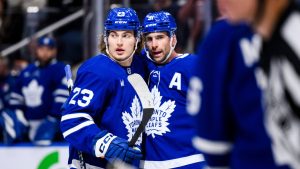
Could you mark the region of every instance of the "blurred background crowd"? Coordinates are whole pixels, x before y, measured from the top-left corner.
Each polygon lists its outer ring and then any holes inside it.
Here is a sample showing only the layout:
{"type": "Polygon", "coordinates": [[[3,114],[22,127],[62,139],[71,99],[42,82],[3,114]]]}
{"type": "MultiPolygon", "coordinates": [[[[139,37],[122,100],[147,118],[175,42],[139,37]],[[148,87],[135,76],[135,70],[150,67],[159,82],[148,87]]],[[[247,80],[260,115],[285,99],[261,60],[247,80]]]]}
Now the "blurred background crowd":
{"type": "MultiPolygon", "coordinates": [[[[98,53],[99,38],[103,31],[103,22],[109,9],[116,7],[130,7],[136,10],[141,20],[150,12],[164,10],[170,12],[175,18],[178,25],[177,35],[178,41],[176,49],[179,53],[183,53],[187,52],[194,53],[197,51],[197,46],[201,43],[201,39],[209,29],[214,20],[219,16],[217,8],[216,1],[206,0],[118,0],[114,1],[94,0],[4,0],[0,0],[0,95],[1,93],[0,107],[1,111],[16,109],[9,103],[10,95],[16,91],[16,80],[22,70],[38,59],[37,49],[43,44],[39,42],[39,38],[46,36],[50,37],[53,42],[52,46],[47,45],[52,50],[53,46],[57,51],[53,54],[56,59],[66,64],[70,64],[74,70],[85,60],[98,53]]],[[[1,135],[1,140],[8,144],[14,143],[7,140],[6,136],[1,135]]],[[[2,131],[7,130],[7,125],[2,121],[2,131]]],[[[33,139],[26,138],[21,141],[28,141],[33,139]]],[[[63,140],[58,137],[58,142],[63,140]]],[[[14,130],[23,130],[14,128],[14,130]]]]}
{"type": "Polygon", "coordinates": [[[6,104],[10,93],[19,74],[27,65],[34,62],[37,54],[36,49],[39,45],[37,39],[44,36],[49,36],[55,40],[55,48],[57,49],[56,58],[66,64],[70,64],[74,70],[85,60],[98,53],[99,38],[103,31],[103,22],[109,9],[116,7],[130,7],[136,10],[141,20],[148,12],[164,10],[172,14],[175,18],[178,25],[177,33],[178,42],[175,50],[179,53],[191,52],[189,53],[197,53],[202,40],[212,24],[218,17],[222,16],[222,4],[217,2],[217,0],[50,0],[0,0],[0,97],[0,110],[10,109],[9,104],[6,104]]]}
{"type": "MultiPolygon", "coordinates": [[[[263,125],[264,121],[257,121],[258,118],[271,112],[275,112],[275,116],[268,115],[270,121],[280,126],[273,131],[283,139],[278,139],[279,147],[285,148],[296,157],[292,161],[298,169],[299,145],[299,109],[288,93],[286,101],[291,104],[292,109],[287,111],[278,107],[285,106],[280,97],[274,97],[269,93],[282,94],[278,89],[280,79],[261,77],[256,68],[260,66],[268,72],[270,67],[267,59],[261,57],[258,65],[256,56],[264,56],[272,61],[269,56],[283,56],[284,61],[286,55],[297,53],[289,61],[298,74],[285,74],[288,80],[287,87],[291,87],[298,104],[300,99],[297,85],[299,81],[299,48],[297,38],[298,34],[294,35],[299,26],[299,17],[294,20],[296,24],[291,26],[293,31],[287,33],[293,41],[292,45],[283,49],[282,38],[275,37],[279,32],[275,26],[269,21],[273,18],[284,20],[278,11],[273,11],[283,5],[276,0],[255,1],[259,4],[255,13],[245,1],[227,0],[50,0],[0,0],[0,146],[13,145],[25,143],[41,146],[46,146],[54,143],[65,143],[59,128],[61,108],[69,95],[64,69],[66,64],[70,64],[74,75],[81,64],[88,59],[100,53],[99,46],[100,38],[104,31],[104,22],[109,10],[116,7],[129,7],[134,9],[137,13],[141,23],[148,13],[158,11],[167,11],[175,18],[177,25],[176,35],[177,41],[175,49],[176,53],[195,53],[198,60],[195,72],[199,73],[199,81],[191,98],[200,103],[197,111],[190,114],[196,113],[198,133],[208,136],[209,143],[204,139],[192,140],[195,147],[208,154],[206,161],[210,164],[209,158],[216,156],[216,161],[220,163],[220,154],[226,159],[228,155],[238,156],[236,163],[242,164],[243,158],[239,153],[232,153],[236,151],[249,156],[247,163],[252,164],[251,160],[259,162],[264,160],[255,154],[247,153],[244,149],[257,153],[251,145],[261,148],[270,148],[268,137],[260,145],[248,138],[260,141],[260,137],[255,137],[262,133],[262,138],[266,137],[263,125]],[[220,27],[221,20],[233,21],[239,17],[243,24],[237,26],[227,23],[220,27]],[[255,16],[249,18],[238,14],[245,9],[241,8],[247,6],[255,16]],[[247,95],[256,96],[248,87],[255,84],[255,92],[259,93],[253,100],[254,105],[249,102],[247,95]],[[253,37],[252,41],[243,41],[246,36],[245,32],[239,32],[240,28],[246,28],[253,37]],[[224,150],[215,145],[225,146],[220,141],[233,141],[234,147],[231,153],[231,146],[226,143],[224,150]],[[270,101],[270,103],[263,113],[260,99],[270,101]],[[261,41],[254,38],[259,34],[264,38],[262,49],[258,48],[261,41]],[[265,80],[269,80],[270,89],[275,85],[274,91],[267,91],[265,80]],[[276,30],[273,36],[268,34],[273,31],[263,29],[267,25],[276,30]],[[235,16],[230,16],[230,6],[238,11],[235,16]],[[246,61],[246,66],[234,60],[241,61],[242,56],[246,61]],[[276,112],[283,110],[283,115],[279,117],[276,112]],[[288,116],[284,113],[296,113],[296,116],[288,116]],[[247,59],[253,62],[251,66],[247,65],[247,59]],[[244,116],[245,114],[253,115],[254,119],[244,116]],[[224,101],[224,107],[220,106],[219,100],[224,101]],[[214,111],[221,113],[215,116],[211,115],[214,111]],[[242,139],[235,137],[236,133],[240,134],[242,139]],[[247,144],[238,144],[245,139],[247,144]],[[277,130],[282,131],[285,135],[278,134],[277,130]],[[205,89],[206,96],[202,86],[210,86],[205,89]],[[232,93],[228,94],[228,89],[233,89],[232,93]],[[234,99],[234,105],[228,102],[234,99]],[[288,144],[297,148],[289,148],[288,144]],[[212,151],[206,149],[207,144],[212,151]],[[251,125],[244,122],[249,120],[251,125]],[[220,123],[224,119],[224,126],[220,123]],[[222,153],[217,154],[215,149],[222,153]],[[268,106],[275,109],[267,109],[268,106]],[[257,79],[253,80],[254,74],[257,79]],[[210,110],[205,108],[211,108],[215,111],[210,110]],[[223,56],[225,60],[219,59],[223,56]],[[259,107],[259,111],[254,110],[259,107]],[[296,124],[294,128],[291,124],[296,124]]],[[[299,7],[293,3],[300,4],[300,0],[293,0],[290,7],[299,7]]],[[[281,70],[280,66],[275,65],[275,73],[282,75],[276,71],[281,70]]],[[[278,157],[283,157],[280,151],[278,157]]],[[[285,22],[280,20],[279,25],[285,22]]]]}
{"type": "Polygon", "coordinates": [[[203,0],[140,0],[110,1],[94,0],[90,1],[72,0],[54,0],[50,1],[46,0],[0,0],[0,45],[1,55],[8,56],[9,60],[18,59],[23,59],[28,61],[32,61],[34,44],[32,40],[38,36],[49,34],[53,36],[57,39],[59,52],[57,58],[73,65],[80,63],[83,60],[97,52],[97,47],[89,44],[96,41],[99,35],[94,33],[101,33],[102,27],[101,22],[106,16],[107,11],[111,8],[119,6],[131,7],[137,11],[141,20],[149,12],[163,10],[170,12],[174,16],[179,24],[177,34],[179,41],[176,48],[180,52],[193,52],[204,33],[208,30],[211,23],[218,14],[216,8],[215,1],[203,0]],[[18,46],[12,46],[15,48],[9,48],[13,45],[21,41],[18,46]],[[29,38],[29,41],[22,41],[25,38],[29,38]],[[8,51],[3,51],[8,48],[13,49],[8,51]],[[70,20],[63,20],[67,18],[68,16],[70,20]],[[92,30],[96,28],[100,28],[97,30],[92,30]],[[77,14],[76,16],[71,14],[77,14]]]}

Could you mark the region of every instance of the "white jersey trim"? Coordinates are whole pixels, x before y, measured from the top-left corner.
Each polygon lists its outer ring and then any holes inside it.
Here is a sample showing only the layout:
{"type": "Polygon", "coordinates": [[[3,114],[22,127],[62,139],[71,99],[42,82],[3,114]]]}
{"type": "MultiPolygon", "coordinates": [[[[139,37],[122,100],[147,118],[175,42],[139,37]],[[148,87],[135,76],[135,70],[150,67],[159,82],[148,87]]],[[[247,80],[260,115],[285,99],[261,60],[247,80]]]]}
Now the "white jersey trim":
{"type": "Polygon", "coordinates": [[[88,119],[92,121],[93,120],[91,116],[89,114],[83,113],[73,113],[75,114],[70,114],[62,116],[61,121],[62,122],[66,120],[68,120],[76,118],[84,118],[88,119]]]}
{"type": "Polygon", "coordinates": [[[217,155],[226,154],[231,151],[233,145],[227,142],[215,141],[208,140],[198,137],[194,137],[192,140],[193,146],[197,149],[201,151],[209,154],[213,154],[217,155]]]}
{"type": "Polygon", "coordinates": [[[65,138],[69,135],[87,126],[94,124],[94,122],[92,121],[87,121],[85,122],[84,122],[70,129],[63,133],[64,138],[65,138]]]}
{"type": "Polygon", "coordinates": [[[58,89],[54,91],[54,95],[60,95],[67,96],[68,98],[69,94],[68,90],[62,89],[58,89]]]}
{"type": "Polygon", "coordinates": [[[23,125],[28,126],[29,126],[29,124],[27,120],[24,115],[24,112],[22,110],[18,109],[14,111],[16,112],[15,113],[17,117],[17,118],[23,125]]]}
{"type": "Polygon", "coordinates": [[[68,99],[66,97],[62,97],[58,96],[59,97],[55,97],[55,102],[58,103],[63,103],[68,99]]]}
{"type": "Polygon", "coordinates": [[[179,59],[187,57],[189,54],[190,53],[187,53],[183,54],[179,54],[176,58],[176,59],[181,58],[179,59]]]}
{"type": "Polygon", "coordinates": [[[189,156],[174,159],[170,160],[160,161],[155,161],[141,160],[140,167],[146,169],[162,169],[173,168],[180,167],[188,165],[195,163],[202,162],[204,161],[204,158],[202,154],[197,154],[189,156]]]}
{"type": "Polygon", "coordinates": [[[14,129],[13,128],[14,124],[15,125],[11,117],[4,111],[3,111],[2,115],[4,119],[5,127],[5,129],[9,135],[13,138],[16,138],[16,133],[14,129]]]}
{"type": "Polygon", "coordinates": [[[14,105],[22,105],[24,103],[19,101],[20,100],[11,100],[13,99],[9,100],[9,104],[14,105]]]}
{"type": "Polygon", "coordinates": [[[10,97],[16,99],[20,101],[24,101],[24,97],[21,95],[17,93],[13,92],[10,94],[10,97]]]}

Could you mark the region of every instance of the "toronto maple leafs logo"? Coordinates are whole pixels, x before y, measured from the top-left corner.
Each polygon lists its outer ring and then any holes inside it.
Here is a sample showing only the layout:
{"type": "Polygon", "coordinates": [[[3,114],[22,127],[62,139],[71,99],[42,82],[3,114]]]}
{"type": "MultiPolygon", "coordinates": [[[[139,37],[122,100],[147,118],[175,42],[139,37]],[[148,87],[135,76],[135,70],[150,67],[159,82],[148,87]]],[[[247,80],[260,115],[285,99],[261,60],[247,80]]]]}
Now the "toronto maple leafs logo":
{"type": "MultiPolygon", "coordinates": [[[[126,112],[122,112],[122,118],[123,122],[126,126],[127,131],[128,129],[128,133],[127,135],[129,139],[130,140],[131,140],[133,136],[141,122],[142,118],[142,113],[143,115],[142,108],[138,99],[136,95],[134,98],[131,106],[130,109],[132,113],[131,114],[125,111],[126,112]]],[[[140,145],[142,141],[142,136],[140,136],[135,144],[140,145]]]]}
{"type": "Polygon", "coordinates": [[[44,87],[39,85],[37,81],[38,80],[32,80],[28,85],[28,87],[22,87],[22,93],[24,94],[26,105],[30,107],[36,107],[42,104],[42,99],[41,99],[43,91],[44,91],[44,87]]]}
{"type": "Polygon", "coordinates": [[[156,86],[154,86],[151,91],[151,96],[154,104],[154,108],[155,110],[151,118],[147,124],[146,127],[145,132],[147,135],[147,136],[151,135],[154,139],[156,134],[161,136],[167,132],[171,132],[169,128],[168,127],[169,123],[168,120],[171,116],[172,112],[173,113],[176,106],[174,101],[169,100],[162,103],[161,102],[162,97],[156,86]]]}

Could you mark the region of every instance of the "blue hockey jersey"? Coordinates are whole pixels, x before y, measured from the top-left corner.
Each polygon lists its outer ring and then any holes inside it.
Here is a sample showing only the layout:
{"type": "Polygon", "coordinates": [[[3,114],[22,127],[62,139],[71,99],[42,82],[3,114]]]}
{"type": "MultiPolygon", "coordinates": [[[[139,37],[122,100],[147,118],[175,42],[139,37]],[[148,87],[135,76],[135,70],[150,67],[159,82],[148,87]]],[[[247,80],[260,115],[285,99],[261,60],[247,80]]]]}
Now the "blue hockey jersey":
{"type": "Polygon", "coordinates": [[[37,120],[44,119],[48,115],[60,118],[61,116],[60,112],[60,108],[67,98],[68,96],[67,84],[65,76],[64,68],[65,64],[61,62],[56,61],[54,58],[47,66],[40,67],[38,62],[28,65],[28,67],[23,70],[16,81],[15,86],[11,94],[9,104],[16,109],[21,109],[25,112],[25,117],[30,120],[37,120]]]}
{"type": "Polygon", "coordinates": [[[176,168],[201,168],[203,164],[203,156],[192,146],[190,138],[192,138],[195,134],[193,123],[192,124],[193,117],[186,112],[186,97],[188,85],[191,74],[191,66],[195,59],[195,55],[186,54],[179,55],[170,62],[162,66],[153,64],[150,60],[148,66],[150,70],[149,86],[154,104],[155,111],[147,125],[145,131],[146,135],[145,144],[145,160],[141,162],[141,167],[149,169],[151,168],[155,169],[176,168]]]}
{"type": "Polygon", "coordinates": [[[300,35],[300,31],[299,27],[300,19],[300,8],[294,1],[289,1],[290,3],[281,16],[276,25],[274,25],[274,30],[270,39],[265,40],[262,46],[260,62],[261,64],[261,68],[264,73],[262,80],[265,84],[264,89],[265,123],[267,131],[272,141],[272,148],[276,163],[279,165],[285,165],[291,168],[296,169],[300,168],[300,97],[300,35]]]}
{"type": "Polygon", "coordinates": [[[187,108],[191,114],[196,115],[196,124],[198,137],[193,138],[194,145],[204,153],[206,161],[210,167],[215,167],[237,169],[271,169],[276,168],[271,150],[271,142],[266,132],[263,121],[264,117],[262,104],[262,94],[256,79],[260,73],[256,70],[259,57],[259,50],[258,48],[260,41],[259,37],[253,33],[249,26],[243,24],[234,26],[230,25],[225,21],[219,21],[213,27],[201,46],[200,52],[195,67],[195,76],[191,78],[189,93],[189,103],[187,108]]]}
{"type": "Polygon", "coordinates": [[[8,76],[0,77],[0,111],[6,108],[9,108],[9,96],[12,89],[14,85],[15,79],[15,77],[11,75],[6,75],[8,76]]]}
{"type": "MultiPolygon", "coordinates": [[[[142,106],[138,97],[135,91],[127,79],[128,74],[138,73],[143,76],[147,75],[143,66],[143,60],[139,59],[138,56],[134,56],[133,61],[130,67],[122,67],[106,55],[100,54],[100,55],[93,57],[82,64],[78,71],[74,87],[65,105],[62,114],[61,127],[64,137],[70,144],[69,164],[71,168],[79,168],[80,162],[77,151],[82,151],[83,159],[87,167],[101,168],[105,168],[107,164],[107,159],[96,157],[95,145],[98,139],[97,136],[101,131],[106,130],[114,135],[125,139],[129,141],[132,137],[141,121],[142,115],[142,106]]],[[[142,141],[141,136],[135,144],[140,145],[142,141]]]]}

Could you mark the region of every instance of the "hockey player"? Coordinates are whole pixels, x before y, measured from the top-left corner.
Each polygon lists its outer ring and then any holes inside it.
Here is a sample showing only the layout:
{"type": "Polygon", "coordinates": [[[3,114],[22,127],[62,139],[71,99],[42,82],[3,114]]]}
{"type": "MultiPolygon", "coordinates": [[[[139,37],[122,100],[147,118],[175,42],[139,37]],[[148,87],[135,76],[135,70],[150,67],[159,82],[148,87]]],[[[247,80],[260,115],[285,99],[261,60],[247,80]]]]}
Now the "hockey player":
{"type": "Polygon", "coordinates": [[[280,0],[276,1],[270,0],[240,0],[236,1],[228,0],[224,5],[227,18],[232,22],[242,21],[253,24],[254,28],[261,36],[251,34],[250,28],[246,26],[242,27],[229,26],[227,23],[219,24],[214,27],[202,46],[200,58],[196,63],[196,77],[192,78],[190,86],[191,94],[190,112],[197,114],[198,138],[193,139],[195,146],[202,150],[210,166],[238,169],[291,168],[299,168],[300,141],[299,100],[299,75],[300,70],[299,51],[299,38],[300,32],[297,26],[300,21],[300,16],[295,4],[288,0],[280,0]]]}
{"type": "Polygon", "coordinates": [[[161,12],[150,13],[145,17],[142,30],[145,42],[146,53],[149,59],[149,68],[150,70],[149,85],[154,103],[155,111],[147,125],[145,131],[147,136],[145,140],[145,160],[141,162],[141,168],[165,169],[166,168],[202,168],[204,165],[203,157],[192,145],[190,139],[195,133],[192,123],[193,118],[186,112],[186,97],[188,84],[191,73],[190,67],[196,57],[190,54],[179,54],[174,51],[177,41],[175,33],[177,27],[174,19],[169,13],[161,11],[161,12]]]}
{"type": "Polygon", "coordinates": [[[263,113],[261,102],[261,92],[257,84],[254,71],[258,60],[249,59],[251,56],[258,57],[258,53],[249,54],[247,50],[253,50],[255,46],[249,46],[257,42],[257,36],[253,36],[252,30],[246,25],[240,25],[232,26],[226,21],[218,21],[212,28],[202,45],[195,67],[195,77],[191,77],[188,95],[188,112],[193,115],[196,115],[196,125],[198,129],[198,137],[193,138],[193,142],[196,148],[202,151],[209,166],[213,168],[223,167],[248,169],[253,168],[261,169],[266,168],[274,168],[274,161],[272,157],[270,141],[264,128],[262,119],[263,113]]]}
{"type": "Polygon", "coordinates": [[[17,135],[20,136],[20,135],[24,130],[25,134],[27,130],[27,127],[23,125],[17,125],[19,124],[17,118],[12,118],[16,116],[15,112],[11,108],[9,102],[10,98],[10,94],[13,88],[14,88],[15,82],[21,70],[23,70],[27,65],[27,61],[21,58],[14,58],[11,64],[11,68],[9,63],[8,58],[0,56],[0,117],[1,135],[3,135],[3,139],[0,139],[6,144],[11,144],[17,141],[17,135]],[[14,138],[14,131],[16,136],[14,138]],[[12,123],[12,122],[16,122],[17,124],[12,123]]]}
{"type": "Polygon", "coordinates": [[[6,106],[6,108],[8,107],[9,95],[9,91],[11,86],[10,85],[9,72],[9,68],[8,59],[4,57],[0,56],[0,113],[6,106]]]}
{"type": "MultiPolygon", "coordinates": [[[[37,40],[36,55],[36,61],[28,66],[20,73],[10,97],[10,105],[14,108],[14,112],[9,114],[15,123],[14,127],[26,126],[29,127],[28,136],[29,140],[38,145],[48,145],[55,139],[62,140],[59,128],[60,110],[61,107],[68,95],[64,70],[64,63],[58,62],[55,57],[57,52],[55,40],[51,37],[42,37],[37,40]]],[[[11,135],[13,139],[26,140],[26,138],[19,138],[23,136],[18,134],[16,135],[11,135]]],[[[18,133],[18,129],[16,127],[14,132],[18,133]]]]}
{"type": "Polygon", "coordinates": [[[9,71],[8,59],[0,55],[0,132],[1,130],[0,137],[0,142],[4,141],[3,140],[3,134],[5,135],[5,127],[2,111],[8,108],[9,94],[11,89],[11,79],[13,78],[10,78],[9,71]]]}
{"type": "MultiPolygon", "coordinates": [[[[100,47],[102,54],[93,57],[82,64],[77,73],[76,81],[62,113],[61,126],[64,138],[70,143],[70,149],[69,162],[70,168],[105,168],[108,162],[115,161],[115,158],[132,164],[133,160],[139,160],[142,156],[141,152],[138,148],[129,147],[128,142],[132,137],[141,121],[142,113],[142,107],[135,91],[128,81],[127,76],[132,73],[139,73],[144,74],[141,60],[136,56],[136,52],[141,50],[140,37],[140,24],[136,12],[130,8],[114,8],[109,11],[107,18],[104,24],[104,32],[103,41],[100,47]]],[[[138,147],[141,143],[141,136],[136,143],[138,147]]]]}

